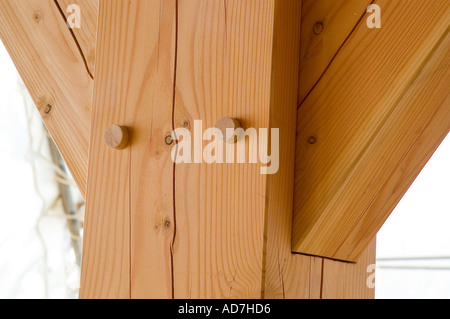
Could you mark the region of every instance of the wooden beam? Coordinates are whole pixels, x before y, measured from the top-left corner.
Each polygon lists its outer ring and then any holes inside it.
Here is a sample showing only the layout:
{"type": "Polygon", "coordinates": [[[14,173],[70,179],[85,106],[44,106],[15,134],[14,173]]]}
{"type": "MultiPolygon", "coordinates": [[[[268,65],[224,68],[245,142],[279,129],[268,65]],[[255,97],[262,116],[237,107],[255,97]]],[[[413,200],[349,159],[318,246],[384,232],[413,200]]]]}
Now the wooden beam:
{"type": "Polygon", "coordinates": [[[279,170],[276,174],[267,176],[265,183],[264,231],[262,297],[267,299],[278,298],[320,298],[321,276],[321,260],[312,257],[292,255],[291,248],[292,211],[294,176],[295,150],[296,102],[298,94],[298,79],[300,50],[301,18],[301,3],[297,1],[292,1],[291,5],[282,4],[279,0],[275,9],[275,14],[273,37],[273,53],[269,120],[264,124],[280,129],[280,157],[279,170]]]}
{"type": "Polygon", "coordinates": [[[78,5],[80,9],[81,27],[72,29],[74,35],[84,57],[89,71],[92,75],[94,74],[95,66],[96,47],[97,25],[99,0],[54,0],[68,20],[73,12],[67,9],[72,5],[78,5]]]}
{"type": "MultiPolygon", "coordinates": [[[[91,142],[83,259],[81,298],[323,298],[324,278],[330,283],[334,280],[326,273],[343,272],[350,284],[365,282],[366,277],[337,263],[325,268],[325,259],[291,254],[291,243],[295,131],[300,45],[300,4],[297,0],[283,1],[198,0],[182,1],[133,0],[125,3],[116,1],[100,2],[99,25],[91,131],[91,142]],[[203,128],[213,127],[216,121],[225,116],[239,119],[245,128],[280,128],[280,167],[277,175],[265,176],[260,174],[261,164],[174,164],[170,156],[177,143],[170,138],[173,129],[182,127],[193,133],[195,120],[202,120],[203,128]],[[131,134],[129,144],[122,152],[109,148],[103,141],[104,132],[112,124],[127,126],[131,134]]],[[[367,268],[365,259],[358,264],[358,269],[367,268]]],[[[345,294],[355,293],[348,286],[345,294]]]]}
{"type": "MultiPolygon", "coordinates": [[[[291,237],[292,217],[291,210],[287,207],[279,209],[272,209],[267,222],[268,227],[267,236],[267,248],[270,252],[266,268],[265,290],[264,294],[266,298],[298,298],[315,299],[339,297],[344,298],[374,298],[374,290],[366,286],[367,274],[362,271],[354,271],[353,269],[365,270],[375,259],[375,250],[372,244],[354,266],[335,261],[331,262],[327,259],[296,254],[291,254],[291,237]],[[345,276],[345,285],[339,280],[345,276]],[[329,288],[324,292],[325,285],[334,289],[329,288]]],[[[301,46],[299,88],[299,100],[303,99],[307,92],[312,89],[347,38],[350,32],[360,19],[361,15],[353,13],[365,10],[359,1],[314,1],[304,0],[302,7],[301,46]],[[323,32],[318,35],[314,34],[314,26],[316,22],[321,22],[324,27],[323,32]]],[[[286,194],[286,186],[278,184],[279,194],[286,194]]],[[[289,74],[292,69],[282,71],[289,74]]]]}
{"type": "Polygon", "coordinates": [[[80,298],[121,298],[140,297],[144,294],[149,297],[168,298],[172,297],[171,261],[170,250],[174,229],[171,222],[173,205],[173,164],[170,158],[170,148],[165,144],[166,136],[171,134],[172,126],[174,80],[176,1],[133,0],[129,1],[100,1],[99,14],[99,33],[98,37],[91,133],[90,157],[81,286],[80,298]],[[109,148],[103,140],[106,129],[115,123],[129,128],[131,140],[129,146],[121,151],[109,148]]]}
{"type": "MultiPolygon", "coordinates": [[[[297,149],[293,237],[292,245],[295,252],[351,261],[355,261],[367,246],[391,211],[400,196],[386,197],[386,188],[392,188],[399,173],[394,173],[413,148],[417,160],[408,171],[417,175],[433,148],[415,147],[421,135],[432,121],[436,112],[447,113],[448,63],[444,60],[448,50],[447,37],[450,18],[450,5],[445,1],[412,1],[392,2],[381,0],[375,2],[382,7],[383,28],[379,29],[368,29],[364,18],[359,24],[334,59],[323,76],[299,108],[297,130],[297,149]],[[384,210],[369,214],[373,203],[384,210]],[[381,198],[392,203],[385,206],[381,198]]],[[[436,146],[449,130],[442,124],[439,132],[433,131],[433,137],[422,137],[430,141],[436,146]]],[[[403,194],[410,184],[404,183],[398,191],[403,194]]],[[[416,176],[402,177],[411,182],[416,176]]]]}
{"type": "Polygon", "coordinates": [[[261,164],[181,164],[176,166],[175,195],[177,234],[174,254],[175,298],[263,298],[267,297],[266,286],[272,286],[272,281],[279,283],[280,273],[287,266],[292,274],[292,295],[299,297],[309,297],[309,275],[310,259],[291,268],[290,235],[292,211],[295,132],[295,117],[297,101],[301,2],[296,0],[244,1],[237,0],[219,1],[180,1],[177,77],[177,96],[178,126],[186,118],[192,126],[194,120],[202,120],[204,128],[213,127],[216,121],[224,116],[238,119],[245,128],[280,128],[280,171],[273,177],[260,175],[261,164]],[[275,247],[278,235],[282,237],[283,246],[275,247]]]}
{"type": "MultiPolygon", "coordinates": [[[[293,152],[295,103],[298,71],[300,6],[298,1],[277,1],[260,2],[218,1],[189,3],[180,1],[177,16],[175,1],[148,1],[138,3],[102,3],[99,69],[96,74],[95,101],[94,108],[90,171],[87,205],[81,298],[176,297],[225,297],[304,298],[371,296],[359,288],[365,280],[360,271],[352,271],[356,266],[290,253],[293,152]],[[275,176],[257,176],[260,166],[246,164],[239,167],[177,165],[175,169],[169,158],[171,149],[166,143],[166,137],[175,126],[191,127],[195,118],[212,125],[220,112],[226,116],[237,114],[247,126],[280,127],[281,151],[280,173],[275,176]],[[117,122],[131,127],[131,145],[121,153],[110,149],[102,142],[105,128],[117,122]],[[174,106],[172,101],[176,64],[178,76],[174,106]],[[345,274],[346,287],[335,280],[345,274]],[[127,36],[120,38],[114,36],[124,30],[127,36]],[[179,31],[179,38],[175,43],[175,30],[179,31]],[[224,51],[219,55],[213,44],[224,51]],[[179,51],[175,65],[176,43],[179,51]],[[206,77],[213,79],[209,83],[202,80],[206,77]],[[240,194],[244,185],[249,191],[240,194]],[[213,113],[208,105],[216,105],[213,113]],[[233,237],[235,242],[224,246],[233,237]],[[199,25],[211,27],[198,30],[199,25]],[[242,70],[244,60],[248,68],[242,70]]],[[[1,0],[0,34],[28,87],[83,193],[86,186],[87,168],[79,163],[87,163],[91,91],[95,57],[98,1],[94,0],[13,2],[1,0]],[[83,28],[70,30],[65,26],[66,6],[73,3],[81,6],[83,28]],[[45,114],[46,101],[52,101],[51,115],[45,114]]],[[[356,269],[365,269],[370,260],[363,257],[356,269]]]]}
{"type": "MultiPolygon", "coordinates": [[[[395,116],[396,130],[392,132],[388,132],[382,137],[383,141],[378,147],[386,150],[382,156],[385,160],[393,149],[404,152],[393,170],[389,170],[389,175],[373,200],[337,253],[352,250],[351,256],[357,256],[376,234],[378,228],[381,227],[409,188],[450,130],[450,98],[448,90],[450,83],[450,37],[447,33],[415,80],[400,102],[398,108],[402,113],[395,116]],[[411,145],[399,147],[398,143],[405,140],[409,135],[415,141],[411,145]],[[400,136],[399,131],[404,133],[400,136]]],[[[388,166],[388,161],[384,165],[388,166]]]]}
{"type": "Polygon", "coordinates": [[[323,269],[321,292],[321,299],[375,299],[375,289],[368,286],[368,280],[372,285],[373,283],[370,277],[375,269],[369,266],[376,266],[376,240],[372,240],[366,249],[356,263],[349,263],[327,259],[323,259],[322,269],[323,269]]]}
{"type": "Polygon", "coordinates": [[[46,125],[68,166],[83,196],[86,186],[89,136],[89,123],[93,81],[86,69],[84,58],[77,45],[77,41],[68,28],[64,19],[54,1],[48,0],[30,0],[24,1],[0,0],[0,36],[18,70],[46,125]]]}
{"type": "Polygon", "coordinates": [[[298,103],[301,104],[318,82],[327,70],[331,63],[343,47],[355,28],[366,15],[366,10],[368,6],[374,0],[302,0],[302,20],[301,43],[300,68],[299,84],[298,103]]]}

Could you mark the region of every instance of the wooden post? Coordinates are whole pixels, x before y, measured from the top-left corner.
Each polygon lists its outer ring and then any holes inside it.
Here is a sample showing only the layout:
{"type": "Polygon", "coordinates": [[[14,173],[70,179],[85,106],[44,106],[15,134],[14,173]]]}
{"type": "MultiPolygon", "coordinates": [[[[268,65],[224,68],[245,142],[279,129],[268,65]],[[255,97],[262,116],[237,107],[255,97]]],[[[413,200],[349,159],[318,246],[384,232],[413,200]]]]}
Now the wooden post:
{"type": "MultiPolygon", "coordinates": [[[[291,240],[296,124],[300,46],[301,2],[297,0],[207,0],[133,0],[100,2],[93,106],[91,112],[91,138],[82,275],[81,298],[310,298],[333,297],[332,289],[327,296],[322,289],[335,279],[323,274],[324,269],[329,269],[328,262],[320,258],[291,254],[291,240]],[[238,119],[243,129],[279,129],[279,171],[273,175],[261,175],[262,163],[226,164],[207,164],[202,158],[205,141],[200,143],[200,163],[196,163],[197,155],[192,156],[193,163],[174,163],[172,153],[177,151],[179,141],[172,131],[180,127],[195,135],[195,126],[201,121],[203,130],[214,127],[218,120],[224,117],[238,119]],[[116,122],[129,129],[129,140],[126,148],[116,151],[104,143],[105,130],[116,122]]],[[[347,273],[346,282],[364,292],[352,296],[371,297],[365,291],[365,268],[373,259],[373,249],[359,265],[343,265],[338,272],[347,273]]],[[[244,138],[236,143],[251,143],[244,138]]]]}
{"type": "Polygon", "coordinates": [[[82,286],[80,292],[81,298],[125,298],[146,296],[151,297],[168,298],[172,297],[171,251],[174,234],[173,209],[173,176],[174,166],[170,158],[170,149],[165,143],[166,136],[172,133],[176,23],[176,1],[133,0],[129,1],[100,1],[98,35],[93,107],[91,113],[91,136],[87,202],[82,274],[82,286]],[[128,147],[120,152],[105,145],[104,136],[106,129],[115,123],[119,123],[129,129],[130,139],[128,147]]]}

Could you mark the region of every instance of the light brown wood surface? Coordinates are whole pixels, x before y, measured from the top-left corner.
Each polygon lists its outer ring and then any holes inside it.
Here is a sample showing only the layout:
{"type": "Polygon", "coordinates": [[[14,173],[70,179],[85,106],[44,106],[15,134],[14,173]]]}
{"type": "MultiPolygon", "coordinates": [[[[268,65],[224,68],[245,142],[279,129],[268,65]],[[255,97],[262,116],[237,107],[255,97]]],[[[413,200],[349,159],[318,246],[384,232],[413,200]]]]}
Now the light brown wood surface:
{"type": "MultiPolygon", "coordinates": [[[[379,211],[376,219],[366,214],[379,193],[416,142],[434,114],[446,99],[445,89],[436,92],[436,98],[429,99],[430,92],[426,89],[412,100],[404,100],[419,88],[413,83],[419,84],[418,76],[427,68],[433,56],[447,34],[450,18],[450,4],[446,1],[406,1],[400,2],[376,1],[383,9],[383,27],[379,29],[368,29],[363,19],[333,61],[319,82],[300,107],[298,113],[296,176],[294,212],[293,251],[355,262],[369,243],[391,211],[379,211]],[[307,142],[313,135],[316,141],[313,145],[307,142]]],[[[441,77],[448,76],[448,67],[443,67],[441,77]]],[[[442,138],[448,130],[443,129],[435,138],[442,138]]],[[[418,173],[420,167],[410,170],[418,173]]],[[[434,139],[434,146],[440,142],[434,139]]],[[[415,154],[420,158],[424,155],[415,154]]]]}
{"type": "Polygon", "coordinates": [[[97,25],[99,0],[54,0],[68,19],[72,13],[67,10],[70,5],[76,5],[80,6],[81,22],[80,28],[73,28],[72,31],[82,53],[90,75],[93,76],[95,68],[96,42],[97,30],[97,25]]]}
{"type": "MultiPolygon", "coordinates": [[[[292,215],[294,152],[299,59],[300,5],[298,1],[248,1],[178,1],[161,2],[147,0],[126,5],[118,3],[101,3],[100,8],[97,67],[92,125],[91,156],[81,297],[168,298],[323,298],[324,278],[331,279],[324,271],[325,259],[290,254],[290,235],[292,215]],[[174,165],[169,157],[174,144],[166,145],[172,128],[183,127],[192,130],[195,120],[203,120],[204,129],[211,127],[223,116],[239,118],[244,127],[280,127],[281,153],[280,173],[269,177],[260,175],[260,164],[225,165],[187,164],[174,165]],[[120,152],[107,149],[100,137],[111,122],[132,127],[130,147],[120,152]],[[123,32],[134,37],[117,37],[116,32],[123,32]],[[129,71],[131,56],[135,66],[129,71]],[[157,34],[143,30],[159,30],[157,34]]],[[[364,281],[359,272],[345,275],[350,285],[364,281]]],[[[347,273],[347,267],[333,264],[327,267],[331,273],[347,273]]],[[[363,259],[358,268],[366,268],[367,261],[363,259]]]]}
{"type": "Polygon", "coordinates": [[[136,46],[136,52],[145,61],[146,69],[139,73],[136,85],[141,82],[140,94],[132,126],[134,133],[132,149],[132,170],[129,178],[133,186],[131,190],[132,226],[132,245],[131,298],[173,298],[173,250],[176,228],[174,205],[174,164],[171,158],[172,145],[167,145],[165,141],[174,128],[174,94],[176,59],[176,8],[177,1],[136,0],[145,12],[146,18],[145,22],[136,26],[143,27],[142,34],[149,38],[142,39],[136,38],[136,44],[145,43],[153,43],[154,45],[136,46]]]}
{"type": "Polygon", "coordinates": [[[348,263],[327,259],[323,259],[322,270],[321,299],[375,299],[375,289],[368,286],[369,276],[373,274],[374,269],[373,267],[376,263],[376,240],[372,240],[362,254],[357,263],[348,263]]]}
{"type": "Polygon", "coordinates": [[[317,260],[311,257],[292,255],[291,250],[292,210],[293,194],[295,150],[295,141],[296,111],[298,87],[298,74],[300,60],[301,20],[297,16],[301,16],[301,2],[293,1],[288,5],[279,1],[276,5],[273,32],[273,55],[271,80],[270,115],[267,123],[272,127],[280,129],[279,145],[280,149],[280,161],[278,174],[267,176],[265,192],[264,223],[263,278],[262,298],[318,298],[316,290],[321,276],[317,271],[316,264],[317,260]]]}
{"type": "Polygon", "coordinates": [[[300,68],[298,101],[300,105],[315,86],[321,79],[336,56],[347,42],[354,29],[362,21],[367,18],[366,9],[375,0],[302,0],[302,19],[301,42],[300,68]],[[320,25],[320,29],[316,26],[320,25]]]}
{"type": "MultiPolygon", "coordinates": [[[[268,216],[276,215],[275,208],[290,217],[293,193],[292,181],[295,135],[295,120],[298,74],[300,30],[300,2],[294,1],[180,1],[179,14],[179,38],[177,75],[177,118],[201,119],[205,128],[212,127],[218,119],[225,116],[239,119],[244,129],[280,127],[281,152],[283,157],[280,167],[282,180],[274,179],[260,174],[260,164],[176,165],[175,191],[177,220],[177,239],[175,247],[175,297],[188,298],[264,298],[268,263],[271,272],[276,258],[271,246],[266,256],[266,240],[272,242],[272,226],[268,226],[268,216]],[[276,198],[283,191],[282,198],[276,198]]],[[[281,247],[283,256],[290,253],[288,246],[281,247]]],[[[289,229],[290,224],[285,225],[282,220],[282,229],[289,229]]]]}
{"type": "Polygon", "coordinates": [[[129,131],[126,127],[114,124],[107,128],[106,132],[105,133],[105,141],[106,145],[110,147],[118,150],[122,150],[123,149],[128,145],[130,136],[129,131]]]}
{"type": "Polygon", "coordinates": [[[50,0],[30,0],[24,1],[0,0],[0,37],[18,70],[46,125],[68,166],[82,194],[85,194],[88,158],[89,131],[90,127],[89,118],[93,82],[87,71],[76,42],[54,2],[50,0]]]}
{"type": "Polygon", "coordinates": [[[430,55],[428,61],[423,67],[399,103],[398,109],[391,119],[395,124],[395,130],[389,130],[380,135],[380,142],[375,150],[369,155],[371,161],[379,159],[380,169],[385,169],[384,182],[376,196],[354,228],[351,234],[345,241],[338,252],[354,250],[352,256],[358,255],[370,239],[374,237],[378,229],[386,220],[435,151],[450,131],[450,98],[449,94],[450,80],[450,36],[448,30],[430,55]],[[393,151],[402,153],[401,159],[396,161],[394,166],[387,160],[393,151]]]}
{"type": "MultiPolygon", "coordinates": [[[[368,276],[365,272],[368,266],[375,263],[375,241],[374,239],[355,265],[321,258],[295,254],[296,255],[285,254],[283,258],[278,257],[282,262],[277,262],[278,272],[276,267],[274,273],[278,280],[272,280],[272,285],[266,285],[266,298],[308,298],[312,299],[331,298],[363,298],[374,299],[376,290],[370,288],[365,284],[368,276]],[[285,262],[287,258],[291,263],[285,262]]],[[[321,78],[339,51],[344,45],[355,27],[364,16],[367,2],[359,1],[317,1],[303,0],[302,11],[301,43],[299,89],[299,101],[303,100],[307,94],[321,78]],[[321,33],[315,34],[314,25],[318,22],[322,23],[323,28],[321,33]]],[[[277,247],[290,247],[290,234],[288,229],[287,236],[280,236],[283,240],[276,241],[277,247]]],[[[285,214],[287,223],[291,222],[289,214],[285,214]]]]}
{"type": "Polygon", "coordinates": [[[116,1],[101,1],[99,11],[99,27],[91,133],[90,158],[82,272],[82,277],[80,293],[81,298],[138,298],[142,296],[164,298],[170,298],[172,294],[170,264],[170,248],[173,236],[172,216],[173,164],[169,158],[170,150],[165,144],[165,138],[172,130],[172,126],[175,23],[175,1],[133,0],[128,2],[116,1]],[[103,135],[107,127],[114,123],[130,127],[130,146],[119,152],[107,147],[103,141],[103,135]]]}
{"type": "MultiPolygon", "coordinates": [[[[175,191],[177,223],[177,237],[174,256],[175,298],[259,298],[261,293],[263,238],[265,178],[260,173],[260,166],[256,164],[204,164],[198,165],[176,165],[175,191]]],[[[274,16],[274,1],[179,1],[179,23],[177,79],[177,118],[202,119],[204,128],[214,127],[217,120],[225,116],[239,119],[244,129],[267,127],[269,115],[270,81],[270,71],[272,54],[272,20],[274,16]]]]}

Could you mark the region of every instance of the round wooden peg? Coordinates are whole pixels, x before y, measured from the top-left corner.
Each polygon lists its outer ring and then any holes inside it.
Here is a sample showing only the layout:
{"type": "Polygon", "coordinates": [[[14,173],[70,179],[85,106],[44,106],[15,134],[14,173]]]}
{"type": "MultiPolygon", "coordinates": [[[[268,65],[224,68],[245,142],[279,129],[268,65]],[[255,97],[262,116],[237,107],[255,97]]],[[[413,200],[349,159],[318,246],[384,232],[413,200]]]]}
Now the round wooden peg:
{"type": "Polygon", "coordinates": [[[221,130],[224,142],[232,144],[237,142],[239,138],[238,136],[234,135],[228,138],[227,137],[227,129],[231,129],[234,131],[233,132],[237,129],[241,128],[241,123],[236,119],[228,117],[224,117],[217,121],[215,127],[221,130]]]}
{"type": "Polygon", "coordinates": [[[105,142],[108,146],[117,150],[121,150],[127,147],[127,146],[129,142],[129,132],[127,128],[123,126],[117,125],[116,124],[111,126],[106,130],[105,135],[105,142]]]}

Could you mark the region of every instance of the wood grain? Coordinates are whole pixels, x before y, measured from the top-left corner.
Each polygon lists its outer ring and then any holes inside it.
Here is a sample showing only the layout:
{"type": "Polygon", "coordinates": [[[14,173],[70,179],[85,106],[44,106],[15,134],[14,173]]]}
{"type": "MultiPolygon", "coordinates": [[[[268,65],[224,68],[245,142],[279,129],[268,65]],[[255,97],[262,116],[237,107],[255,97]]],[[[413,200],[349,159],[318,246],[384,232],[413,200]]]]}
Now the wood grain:
{"type": "Polygon", "coordinates": [[[355,28],[366,15],[366,10],[368,6],[374,0],[338,0],[334,1],[326,0],[302,0],[302,12],[301,45],[299,87],[298,100],[299,105],[304,100],[321,78],[353,32],[355,28]],[[317,24],[319,25],[322,31],[318,32],[317,24]]]}
{"type": "Polygon", "coordinates": [[[94,96],[92,115],[89,173],[80,298],[136,298],[147,297],[170,298],[172,293],[170,266],[170,248],[173,235],[172,209],[173,205],[173,164],[170,158],[170,150],[165,144],[165,136],[172,131],[172,122],[175,49],[175,1],[133,0],[129,1],[105,1],[100,3],[99,14],[99,32],[97,50],[94,96]],[[107,127],[115,123],[131,128],[130,146],[121,152],[108,148],[103,141],[103,135],[107,127]]]}
{"type": "Polygon", "coordinates": [[[388,169],[383,176],[384,183],[350,234],[339,249],[338,254],[351,252],[351,257],[358,256],[370,240],[375,236],[377,231],[384,223],[421,171],[450,130],[450,98],[449,94],[450,80],[450,35],[447,31],[412,84],[398,104],[398,111],[392,115],[391,121],[395,123],[396,130],[389,130],[380,135],[380,141],[376,149],[368,155],[370,159],[381,163],[379,169],[388,169]],[[388,160],[390,154],[394,151],[403,153],[400,159],[391,164],[388,160]],[[385,151],[380,153],[380,149],[385,151]]]}
{"type": "Polygon", "coordinates": [[[82,53],[85,58],[89,71],[93,76],[95,68],[96,42],[99,0],[56,0],[67,19],[71,14],[66,10],[70,5],[74,4],[79,6],[81,11],[81,28],[73,28],[72,30],[80,47],[82,53]]]}
{"type": "Polygon", "coordinates": [[[126,127],[114,124],[115,125],[112,125],[106,130],[104,138],[106,145],[117,150],[121,150],[123,149],[128,145],[129,141],[129,132],[127,128],[126,127]]]}
{"type": "MultiPolygon", "coordinates": [[[[300,42],[300,3],[296,1],[178,1],[165,2],[134,0],[129,6],[115,2],[101,3],[95,92],[92,124],[91,155],[81,297],[86,298],[261,298],[322,298],[325,259],[290,254],[292,216],[294,152],[300,42]],[[195,120],[202,120],[204,128],[212,127],[223,116],[238,118],[244,127],[280,127],[280,172],[273,176],[260,175],[261,164],[173,164],[168,156],[175,145],[165,145],[172,128],[184,127],[192,132],[195,120]],[[113,122],[132,127],[130,147],[120,152],[107,149],[101,138],[104,130],[113,122]]],[[[350,280],[360,280],[353,273],[345,275],[350,280]]]]}
{"type": "MultiPolygon", "coordinates": [[[[363,219],[366,229],[357,226],[382,188],[405,156],[440,105],[435,100],[424,107],[420,101],[412,105],[402,102],[448,31],[450,16],[450,5],[445,1],[405,1],[401,3],[384,1],[376,1],[383,9],[383,28],[375,30],[368,29],[364,21],[358,26],[313,91],[299,108],[297,130],[296,189],[295,194],[293,251],[345,260],[355,261],[382,225],[381,218],[371,224],[370,219],[363,219]],[[318,142],[312,145],[307,142],[312,135],[318,142]],[[365,242],[356,249],[361,240],[365,242]]],[[[391,211],[383,211],[386,218],[391,211]]],[[[427,99],[428,92],[421,97],[427,99]]]]}
{"type": "MultiPolygon", "coordinates": [[[[260,164],[204,164],[180,164],[176,166],[175,199],[177,222],[177,237],[175,243],[174,260],[175,298],[259,298],[261,294],[263,239],[265,178],[260,174],[260,164]]],[[[239,119],[244,129],[268,127],[270,101],[272,50],[272,34],[274,11],[274,1],[240,1],[236,0],[220,1],[193,0],[179,2],[179,21],[176,110],[177,125],[185,118],[192,124],[197,120],[202,120],[204,130],[215,126],[216,121],[223,117],[229,117],[239,119]]]]}
{"type": "MultiPolygon", "coordinates": [[[[69,31],[54,1],[1,1],[0,5],[0,34],[14,60],[83,193],[86,186],[89,127],[92,140],[83,260],[81,298],[188,298],[212,297],[217,298],[305,298],[371,296],[362,287],[361,271],[374,255],[373,249],[355,266],[308,256],[292,255],[290,251],[295,124],[299,61],[300,49],[300,1],[198,1],[175,0],[161,2],[154,0],[100,3],[100,37],[96,43],[98,0],[57,0],[64,14],[68,4],[80,4],[82,11],[82,28],[69,31]],[[281,127],[281,159],[279,175],[266,177],[259,174],[260,165],[178,165],[175,169],[169,157],[172,148],[164,142],[174,127],[192,127],[194,119],[201,119],[211,127],[220,116],[235,116],[244,119],[244,127],[281,127]],[[104,130],[114,122],[132,127],[130,148],[119,152],[107,148],[103,140],[104,130]],[[99,49],[92,120],[89,126],[92,85],[97,44],[99,49]],[[177,78],[175,105],[173,87],[177,78]],[[45,113],[51,103],[50,114],[45,113]]],[[[301,73],[312,85],[354,22],[343,17],[350,6],[347,2],[327,7],[322,3],[312,4],[310,15],[304,14],[304,23],[317,16],[313,12],[323,12],[324,38],[336,40],[313,58],[308,52],[308,67],[318,67],[312,72],[301,73]],[[346,20],[340,33],[328,33],[328,26],[346,20]]],[[[319,38],[312,39],[305,47],[315,47],[319,38]]]]}
{"type": "Polygon", "coordinates": [[[367,281],[372,273],[368,271],[368,266],[376,264],[376,240],[372,240],[365,251],[360,257],[356,263],[348,263],[326,259],[323,260],[323,269],[322,286],[321,299],[375,299],[375,289],[368,287],[367,281]]]}
{"type": "MultiPolygon", "coordinates": [[[[367,6],[374,1],[348,0],[331,1],[325,0],[302,0],[301,44],[298,101],[300,104],[314,88],[350,37],[355,29],[364,17],[367,6]],[[318,31],[317,25],[322,29],[318,31]]],[[[356,264],[352,265],[317,257],[295,255],[292,259],[294,264],[309,265],[311,267],[290,266],[296,270],[294,274],[309,274],[309,278],[302,277],[298,282],[285,292],[285,296],[289,298],[308,298],[312,299],[331,298],[374,298],[374,289],[365,286],[366,275],[359,272],[349,272],[349,269],[365,269],[374,262],[376,253],[372,243],[362,255],[356,264]],[[345,283],[340,279],[345,276],[345,283]],[[327,290],[324,294],[324,284],[327,290]],[[304,290],[309,286],[309,292],[304,290]],[[326,262],[328,267],[324,268],[326,262]]],[[[281,296],[279,288],[277,294],[267,294],[271,296],[281,296]]]]}
{"type": "MultiPolygon", "coordinates": [[[[270,176],[260,176],[260,164],[178,164],[175,168],[175,196],[176,234],[173,256],[174,298],[305,298],[322,299],[322,270],[326,261],[320,258],[291,254],[294,153],[300,45],[300,22],[301,6],[299,1],[179,1],[175,127],[188,127],[193,134],[194,120],[202,120],[203,129],[213,127],[218,119],[225,117],[240,119],[243,129],[267,127],[280,128],[280,168],[277,174],[270,176]]],[[[371,295],[366,290],[362,291],[360,287],[365,284],[366,276],[361,277],[359,272],[349,271],[338,263],[328,267],[326,271],[344,275],[350,284],[342,295],[366,297],[371,295]],[[351,290],[355,284],[357,291],[351,290]]],[[[362,260],[357,264],[358,269],[367,269],[367,260],[362,260]]],[[[325,277],[329,286],[334,280],[331,275],[325,277]]],[[[366,253],[374,261],[375,253],[371,250],[366,253]]],[[[331,289],[327,296],[333,296],[331,289]]]]}
{"type": "Polygon", "coordinates": [[[295,1],[286,2],[278,1],[275,5],[275,12],[273,38],[273,55],[271,81],[270,109],[268,126],[280,129],[279,145],[280,151],[280,159],[279,170],[276,174],[267,176],[265,193],[264,230],[263,277],[262,298],[314,298],[318,275],[315,265],[316,260],[311,257],[292,255],[291,250],[292,213],[295,152],[295,139],[296,113],[300,48],[301,17],[301,2],[295,1]]]}
{"type": "Polygon", "coordinates": [[[86,70],[82,57],[74,39],[54,2],[49,0],[30,0],[24,1],[0,0],[0,36],[23,80],[60,152],[65,160],[83,196],[86,186],[90,122],[89,121],[93,82],[86,70]]]}

